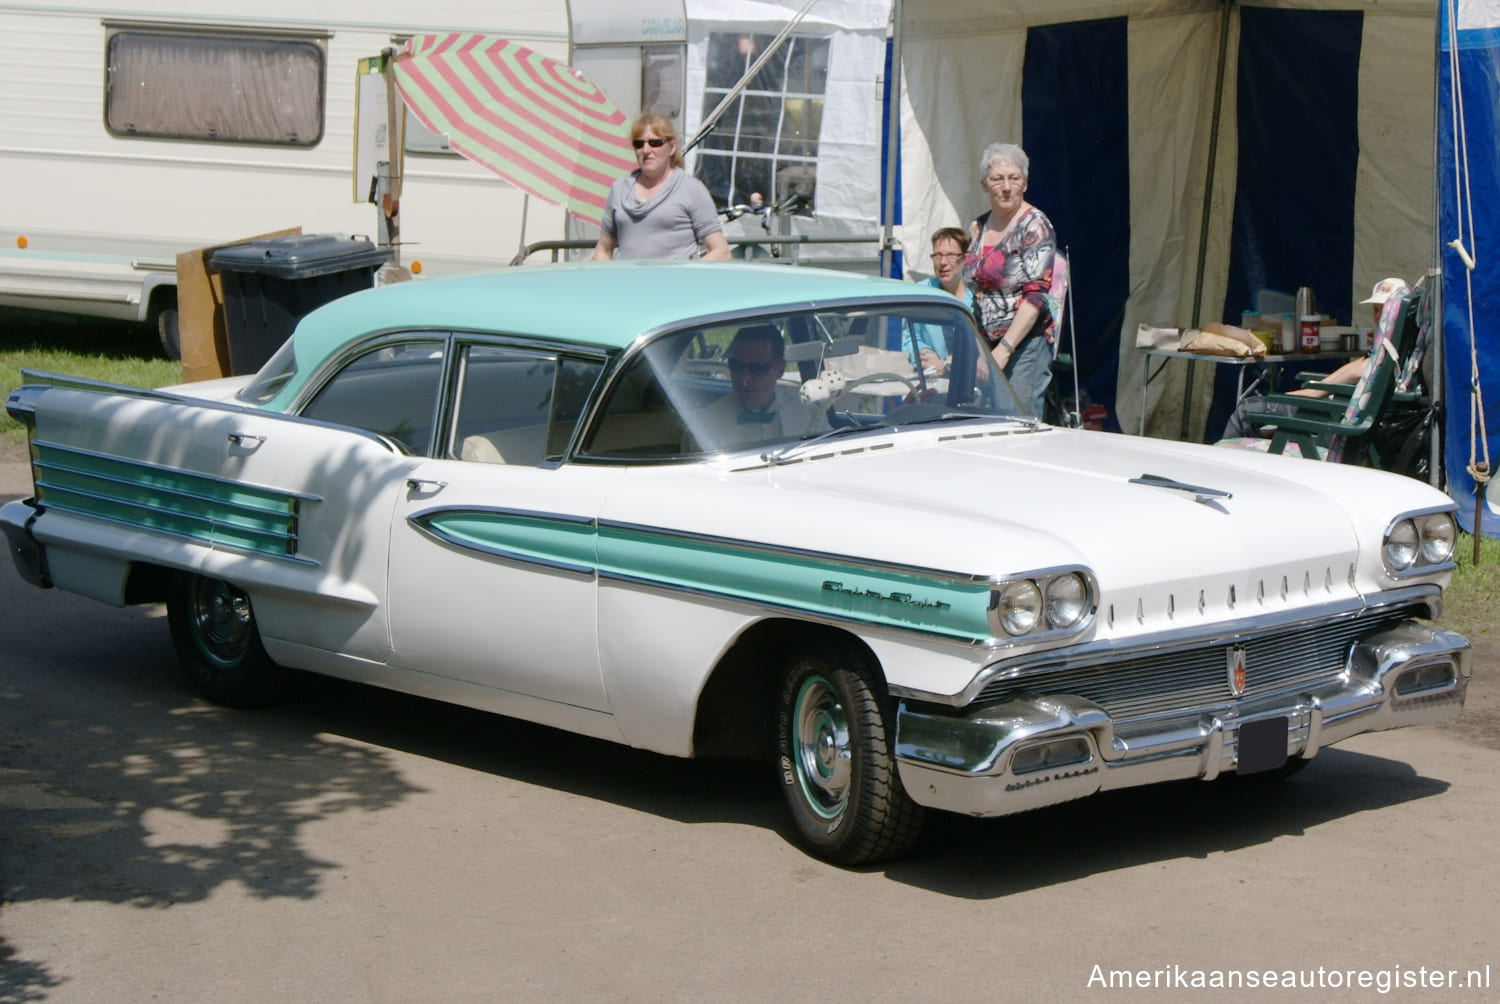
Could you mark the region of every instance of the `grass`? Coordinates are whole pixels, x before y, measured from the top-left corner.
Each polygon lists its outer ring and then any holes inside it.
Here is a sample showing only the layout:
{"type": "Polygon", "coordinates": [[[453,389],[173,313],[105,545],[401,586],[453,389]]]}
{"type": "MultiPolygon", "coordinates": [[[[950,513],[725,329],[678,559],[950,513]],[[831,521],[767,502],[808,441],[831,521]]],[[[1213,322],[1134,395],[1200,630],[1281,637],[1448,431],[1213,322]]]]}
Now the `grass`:
{"type": "Polygon", "coordinates": [[[1500,609],[1500,539],[1486,537],[1480,540],[1479,563],[1474,562],[1474,537],[1460,533],[1456,555],[1458,565],[1445,595],[1442,624],[1472,639],[1482,635],[1490,635],[1495,629],[1496,611],[1500,609]]]}
{"type": "MultiPolygon", "coordinates": [[[[56,371],[100,380],[152,388],[182,382],[181,364],[163,357],[155,332],[145,326],[88,319],[64,318],[24,311],[0,309],[0,398],[21,383],[21,369],[56,371]]],[[[25,442],[24,428],[0,411],[0,432],[15,442],[25,442]]]]}

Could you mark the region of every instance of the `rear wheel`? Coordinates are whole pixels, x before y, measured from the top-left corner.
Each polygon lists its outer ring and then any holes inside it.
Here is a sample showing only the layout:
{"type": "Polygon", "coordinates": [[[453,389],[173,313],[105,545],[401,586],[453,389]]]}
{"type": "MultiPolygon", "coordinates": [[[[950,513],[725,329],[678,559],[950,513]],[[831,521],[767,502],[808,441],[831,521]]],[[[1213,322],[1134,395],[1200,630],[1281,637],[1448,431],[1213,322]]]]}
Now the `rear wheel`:
{"type": "Polygon", "coordinates": [[[920,830],[922,811],[903,790],[894,761],[888,715],[883,710],[884,690],[871,672],[846,656],[828,656],[816,653],[795,660],[784,678],[778,710],[779,763],[785,796],[802,842],[816,855],[839,864],[858,865],[898,856],[912,846],[920,830]]]}
{"type": "Polygon", "coordinates": [[[189,685],[203,698],[229,707],[255,707],[270,704],[284,696],[291,680],[287,671],[269,658],[262,644],[248,595],[226,581],[181,573],[173,578],[168,601],[169,626],[180,667],[189,685]]]}

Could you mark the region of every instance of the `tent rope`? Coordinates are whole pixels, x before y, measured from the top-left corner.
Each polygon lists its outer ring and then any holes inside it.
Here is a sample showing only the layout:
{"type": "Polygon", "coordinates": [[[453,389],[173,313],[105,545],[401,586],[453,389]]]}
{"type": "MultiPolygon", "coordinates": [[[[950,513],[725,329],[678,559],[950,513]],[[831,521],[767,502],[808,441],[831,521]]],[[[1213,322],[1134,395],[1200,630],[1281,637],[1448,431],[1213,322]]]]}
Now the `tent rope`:
{"type": "Polygon", "coordinates": [[[1455,196],[1460,202],[1460,211],[1457,215],[1458,235],[1446,243],[1460,258],[1465,268],[1467,327],[1470,361],[1470,447],[1467,471],[1476,483],[1476,539],[1480,532],[1478,520],[1482,507],[1477,501],[1490,479],[1490,461],[1476,346],[1472,278],[1476,265],[1477,245],[1474,238],[1473,216],[1457,32],[1457,0],[1447,0],[1451,100],[1450,111],[1453,121],[1455,196]]]}

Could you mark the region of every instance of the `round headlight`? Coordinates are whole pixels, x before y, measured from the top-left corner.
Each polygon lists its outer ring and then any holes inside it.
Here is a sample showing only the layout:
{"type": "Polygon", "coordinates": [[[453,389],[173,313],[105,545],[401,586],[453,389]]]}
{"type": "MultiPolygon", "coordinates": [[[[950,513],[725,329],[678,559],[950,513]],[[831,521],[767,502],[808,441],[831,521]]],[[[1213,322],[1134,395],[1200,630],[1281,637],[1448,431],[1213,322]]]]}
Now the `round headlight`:
{"type": "Polygon", "coordinates": [[[1419,544],[1419,537],[1415,525],[1409,520],[1403,520],[1392,529],[1385,542],[1384,549],[1387,566],[1394,571],[1403,571],[1411,567],[1416,558],[1419,544]]]}
{"type": "Polygon", "coordinates": [[[1456,529],[1453,517],[1448,513],[1438,513],[1423,517],[1418,522],[1418,528],[1421,541],[1420,547],[1421,559],[1424,564],[1440,564],[1448,562],[1453,556],[1456,540],[1456,529]]]}
{"type": "Polygon", "coordinates": [[[1048,583],[1046,591],[1046,607],[1049,624],[1053,629],[1065,629],[1073,627],[1081,621],[1088,611],[1088,589],[1083,577],[1077,573],[1069,573],[1055,578],[1048,583]]]}
{"type": "Polygon", "coordinates": [[[997,597],[997,611],[1001,625],[1011,635],[1023,635],[1033,630],[1040,620],[1042,605],[1042,593],[1032,580],[1020,580],[1004,585],[997,597]]]}

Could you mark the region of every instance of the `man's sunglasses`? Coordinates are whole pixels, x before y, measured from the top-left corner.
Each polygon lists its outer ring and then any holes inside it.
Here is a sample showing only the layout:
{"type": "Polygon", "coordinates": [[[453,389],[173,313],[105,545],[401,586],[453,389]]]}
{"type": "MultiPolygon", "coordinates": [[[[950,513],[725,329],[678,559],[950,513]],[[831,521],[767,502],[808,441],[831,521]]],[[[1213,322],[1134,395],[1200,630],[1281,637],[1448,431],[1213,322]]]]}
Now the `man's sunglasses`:
{"type": "Polygon", "coordinates": [[[637,151],[647,145],[654,149],[659,148],[666,144],[669,140],[661,138],[652,138],[646,139],[642,138],[632,139],[632,145],[637,151]]]}
{"type": "Polygon", "coordinates": [[[728,366],[731,373],[739,373],[747,369],[752,374],[758,376],[764,375],[770,371],[772,364],[768,362],[747,362],[743,360],[731,358],[728,362],[728,366]]]}

